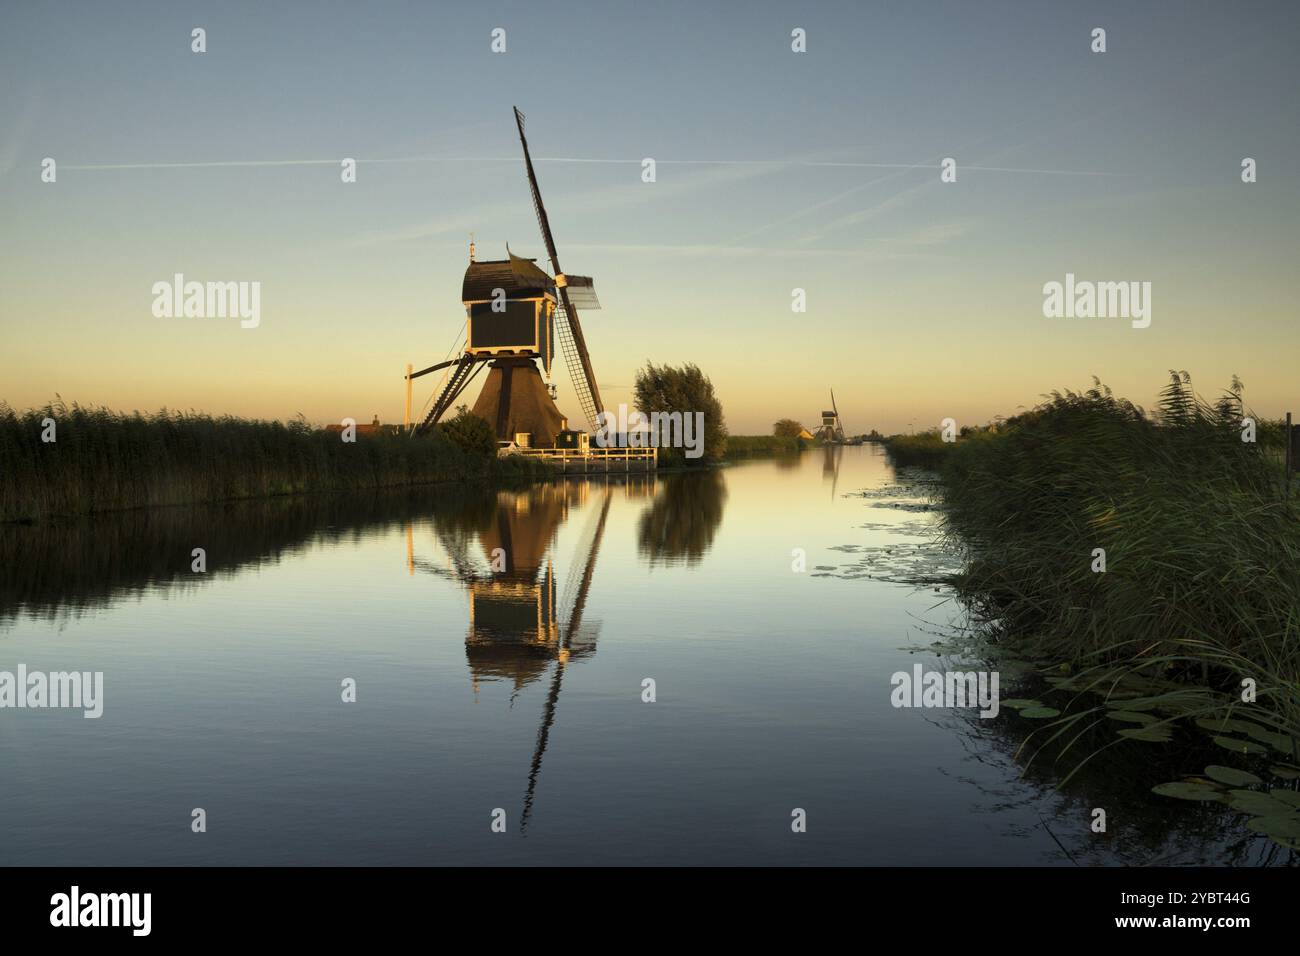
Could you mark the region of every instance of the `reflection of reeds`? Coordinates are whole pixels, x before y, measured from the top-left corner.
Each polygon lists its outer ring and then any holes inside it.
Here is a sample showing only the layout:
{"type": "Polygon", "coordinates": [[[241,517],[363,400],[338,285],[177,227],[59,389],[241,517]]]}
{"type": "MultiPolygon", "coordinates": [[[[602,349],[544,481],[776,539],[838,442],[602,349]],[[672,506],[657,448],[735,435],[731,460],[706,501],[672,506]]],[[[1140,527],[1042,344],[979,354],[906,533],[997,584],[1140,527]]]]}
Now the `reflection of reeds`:
{"type": "Polygon", "coordinates": [[[301,420],[285,423],[162,411],[151,415],[118,413],[61,404],[19,413],[0,403],[0,521],[83,514],[128,508],[252,498],[306,492],[351,490],[418,484],[530,470],[535,462],[466,454],[438,432],[417,441],[398,434],[361,435],[354,443],[342,441],[339,435],[316,430],[301,420]],[[41,441],[43,418],[55,420],[57,441],[41,441]]]}
{"type": "Polygon", "coordinates": [[[1239,387],[1212,405],[1196,396],[1183,372],[1163,391],[1158,415],[1151,416],[1100,386],[1082,394],[1062,394],[992,431],[976,433],[952,447],[943,465],[946,526],[972,548],[973,558],[958,583],[977,610],[1014,638],[1017,657],[1082,665],[1157,662],[1160,677],[1238,695],[1242,678],[1254,678],[1269,726],[1300,738],[1300,521],[1282,493],[1276,426],[1264,426],[1257,442],[1243,442],[1239,387]],[[1092,570],[1096,548],[1105,550],[1105,573],[1092,570]]]}
{"type": "Polygon", "coordinates": [[[42,617],[75,616],[118,599],[159,587],[176,588],[200,586],[248,567],[274,563],[312,542],[358,536],[416,519],[453,520],[460,515],[494,513],[497,493],[488,488],[464,484],[340,495],[304,495],[189,507],[141,509],[80,519],[0,524],[0,625],[21,612],[42,617]],[[200,575],[191,570],[192,548],[205,550],[207,571],[200,575]]]}

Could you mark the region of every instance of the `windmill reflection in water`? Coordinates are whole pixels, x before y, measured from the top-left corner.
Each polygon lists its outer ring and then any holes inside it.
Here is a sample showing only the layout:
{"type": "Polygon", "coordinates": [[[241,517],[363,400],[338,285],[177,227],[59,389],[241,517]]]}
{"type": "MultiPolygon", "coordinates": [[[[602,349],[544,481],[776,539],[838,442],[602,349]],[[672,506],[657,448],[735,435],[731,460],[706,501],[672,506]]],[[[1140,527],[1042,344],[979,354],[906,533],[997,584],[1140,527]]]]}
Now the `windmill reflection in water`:
{"type": "Polygon", "coordinates": [[[554,721],[566,666],[595,654],[600,624],[583,620],[611,504],[615,494],[638,498],[654,495],[654,477],[546,483],[518,491],[500,491],[481,508],[433,518],[434,531],[446,559],[446,567],[415,557],[413,528],[408,527],[408,569],[456,578],[468,593],[469,625],[464,645],[476,696],[482,681],[513,681],[512,703],[525,687],[551,673],[529,771],[520,824],[521,832],[527,829],[543,758],[554,721]],[[555,556],[557,533],[575,508],[590,512],[566,568],[563,589],[559,587],[555,556]]]}

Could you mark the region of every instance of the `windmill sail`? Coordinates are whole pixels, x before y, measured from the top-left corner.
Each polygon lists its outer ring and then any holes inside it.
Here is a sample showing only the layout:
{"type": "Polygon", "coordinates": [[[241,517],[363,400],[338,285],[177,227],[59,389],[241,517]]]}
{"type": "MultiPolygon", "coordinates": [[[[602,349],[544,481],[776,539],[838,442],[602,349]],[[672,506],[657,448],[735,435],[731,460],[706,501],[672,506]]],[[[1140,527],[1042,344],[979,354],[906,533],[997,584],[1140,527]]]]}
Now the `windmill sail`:
{"type": "Polygon", "coordinates": [[[569,298],[574,307],[586,310],[599,310],[601,306],[595,292],[593,280],[589,277],[566,274],[569,298]]]}
{"type": "Polygon", "coordinates": [[[521,831],[525,830],[532,812],[540,770],[556,715],[567,655],[582,624],[582,619],[612,499],[611,489],[607,485],[601,509],[588,525],[575,556],[581,555],[581,564],[573,567],[564,591],[559,619],[560,639],[560,655],[556,663],[551,686],[544,708],[529,771],[520,824],[521,831]]]}
{"type": "Polygon", "coordinates": [[[604,410],[577,312],[581,299],[588,294],[595,299],[590,278],[565,276],[559,262],[555,244],[536,178],[524,131],[525,117],[516,106],[514,111],[522,147],[535,210],[552,269],[555,274],[560,303],[555,316],[557,334],[580,405],[591,429],[596,430],[599,425],[599,416],[604,410]],[[580,279],[585,285],[573,282],[580,279]],[[571,283],[575,292],[571,296],[571,283]]]}

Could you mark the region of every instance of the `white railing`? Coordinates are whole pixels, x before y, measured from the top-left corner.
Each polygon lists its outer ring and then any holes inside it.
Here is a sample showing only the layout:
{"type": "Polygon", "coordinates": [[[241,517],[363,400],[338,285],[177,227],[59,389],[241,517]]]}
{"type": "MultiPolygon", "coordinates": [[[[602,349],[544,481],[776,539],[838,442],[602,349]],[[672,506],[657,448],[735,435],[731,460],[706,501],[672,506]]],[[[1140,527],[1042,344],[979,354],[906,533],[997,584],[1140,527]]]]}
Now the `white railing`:
{"type": "Polygon", "coordinates": [[[517,454],[558,462],[567,469],[569,463],[582,464],[588,467],[602,467],[607,471],[611,464],[620,462],[628,469],[634,462],[643,463],[644,467],[657,467],[657,447],[618,447],[614,448],[571,449],[567,448],[519,448],[517,454]]]}

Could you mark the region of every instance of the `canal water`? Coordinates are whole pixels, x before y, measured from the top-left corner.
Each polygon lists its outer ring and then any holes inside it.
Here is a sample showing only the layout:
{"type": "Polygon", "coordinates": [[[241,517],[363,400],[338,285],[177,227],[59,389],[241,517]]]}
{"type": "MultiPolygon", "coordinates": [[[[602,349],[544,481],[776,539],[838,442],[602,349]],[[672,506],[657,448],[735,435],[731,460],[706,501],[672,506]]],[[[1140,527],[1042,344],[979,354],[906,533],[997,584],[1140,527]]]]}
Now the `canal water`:
{"type": "Polygon", "coordinates": [[[1229,840],[1213,809],[1161,803],[1134,769],[1143,759],[1110,761],[1058,790],[1059,768],[1024,765],[1025,721],[1009,709],[986,721],[973,710],[892,707],[891,674],[945,666],[943,645],[966,621],[946,588],[928,582],[958,558],[937,544],[925,480],[896,473],[877,446],[814,450],[794,459],[746,462],[709,473],[563,482],[518,490],[439,488],[375,498],[314,498],[135,513],[55,525],[0,527],[0,670],[103,672],[102,717],[87,720],[79,709],[0,709],[0,864],[750,864],[1029,865],[1258,862],[1254,843],[1229,840]],[[1093,808],[1108,809],[1107,833],[1092,832],[1093,808]],[[207,570],[191,570],[201,548],[207,570]]]}

